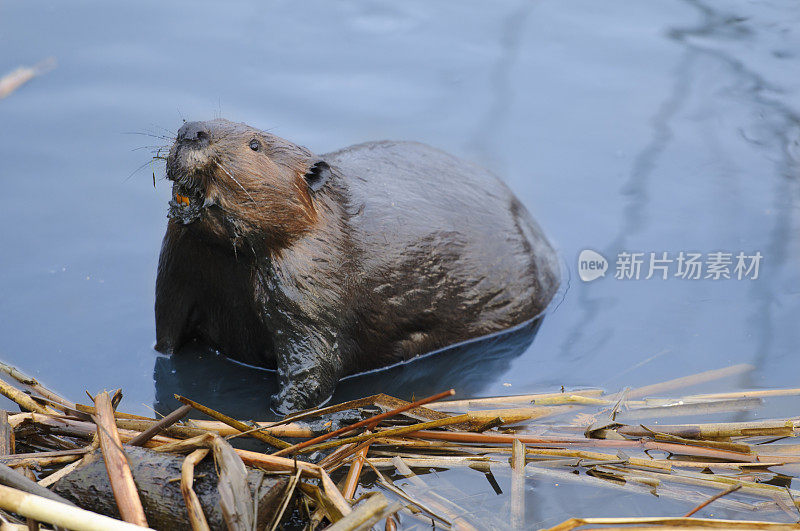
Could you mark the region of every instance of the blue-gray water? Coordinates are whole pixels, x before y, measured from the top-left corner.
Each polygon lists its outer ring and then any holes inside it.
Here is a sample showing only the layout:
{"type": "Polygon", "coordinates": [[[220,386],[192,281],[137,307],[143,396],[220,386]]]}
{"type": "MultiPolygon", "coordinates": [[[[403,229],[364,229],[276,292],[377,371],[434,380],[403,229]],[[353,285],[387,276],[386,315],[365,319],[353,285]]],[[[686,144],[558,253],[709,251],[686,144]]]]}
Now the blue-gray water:
{"type": "MultiPolygon", "coordinates": [[[[149,160],[149,148],[168,141],[127,132],[171,135],[185,120],[222,116],[272,131],[320,153],[362,141],[387,138],[423,141],[494,169],[516,191],[558,248],[568,272],[560,304],[548,315],[532,345],[523,353],[487,366],[420,368],[413,393],[470,381],[461,395],[493,395],[598,385],[612,391],[739,363],[754,364],[754,372],[703,388],[722,390],[797,386],[800,370],[800,238],[800,56],[800,10],[789,0],[770,2],[355,2],[143,2],[113,5],[90,2],[0,2],[0,74],[53,55],[59,66],[0,101],[0,176],[3,193],[0,228],[0,356],[75,400],[104,388],[124,388],[126,411],[144,413],[175,391],[202,396],[221,409],[266,415],[270,373],[253,371],[207,355],[175,362],[154,352],[153,295],[156,264],[170,190],[159,164],[134,171],[149,160]],[[614,280],[614,260],[620,251],[762,253],[758,280],[614,280]],[[587,284],[577,278],[577,256],[589,247],[612,261],[606,277],[587,284]]],[[[528,510],[531,525],[553,524],[567,516],[681,514],[690,504],[531,480],[528,510]]],[[[439,474],[467,488],[475,506],[493,510],[505,503],[476,471],[439,474]]],[[[350,380],[336,399],[353,398],[393,384],[395,376],[372,374],[367,381],[350,380]]],[[[730,415],[729,420],[797,415],[797,399],[773,401],[754,413],[730,415]]]]}

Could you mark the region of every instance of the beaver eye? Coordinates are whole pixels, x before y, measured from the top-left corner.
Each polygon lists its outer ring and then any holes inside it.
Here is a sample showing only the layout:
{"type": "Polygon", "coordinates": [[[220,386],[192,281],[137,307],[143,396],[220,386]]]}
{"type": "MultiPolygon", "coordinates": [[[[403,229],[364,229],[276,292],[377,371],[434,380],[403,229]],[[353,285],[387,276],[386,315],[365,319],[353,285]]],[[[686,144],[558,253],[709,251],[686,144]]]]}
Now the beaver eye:
{"type": "Polygon", "coordinates": [[[250,141],[249,146],[253,151],[259,151],[261,147],[261,143],[256,139],[254,139],[250,141]]]}

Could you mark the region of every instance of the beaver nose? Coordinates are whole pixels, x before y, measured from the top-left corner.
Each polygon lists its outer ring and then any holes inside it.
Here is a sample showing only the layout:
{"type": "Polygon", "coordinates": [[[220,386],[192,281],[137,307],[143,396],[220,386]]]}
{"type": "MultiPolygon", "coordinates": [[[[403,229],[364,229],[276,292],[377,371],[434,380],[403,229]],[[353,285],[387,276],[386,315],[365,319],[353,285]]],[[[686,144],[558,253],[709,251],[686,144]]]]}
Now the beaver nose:
{"type": "Polygon", "coordinates": [[[203,143],[207,143],[210,137],[210,131],[205,122],[186,122],[178,131],[178,140],[185,141],[203,143]]]}

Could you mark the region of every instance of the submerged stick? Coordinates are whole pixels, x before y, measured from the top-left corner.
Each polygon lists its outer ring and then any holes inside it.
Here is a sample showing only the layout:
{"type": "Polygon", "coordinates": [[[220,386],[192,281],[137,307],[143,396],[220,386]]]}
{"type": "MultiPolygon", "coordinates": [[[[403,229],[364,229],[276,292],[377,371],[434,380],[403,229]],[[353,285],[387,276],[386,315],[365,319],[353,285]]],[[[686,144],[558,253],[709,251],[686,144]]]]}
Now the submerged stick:
{"type": "Polygon", "coordinates": [[[525,501],[524,493],[525,487],[525,475],[526,453],[525,446],[518,439],[513,442],[511,461],[512,475],[511,494],[511,520],[512,526],[516,529],[524,529],[525,501]]]}
{"type": "Polygon", "coordinates": [[[301,449],[357,429],[372,424],[376,424],[381,421],[409,410],[416,407],[430,403],[455,394],[454,388],[450,390],[433,395],[392,410],[374,416],[336,430],[290,447],[281,450],[272,454],[277,456],[284,455],[288,453],[294,453],[301,449]]]}
{"type": "Polygon", "coordinates": [[[463,516],[453,512],[453,507],[462,512],[466,512],[451,501],[440,496],[434,497],[435,493],[430,492],[428,485],[412,471],[400,457],[395,457],[393,460],[396,470],[404,477],[410,481],[414,487],[418,496],[435,509],[444,513],[447,518],[451,520],[453,528],[462,531],[477,531],[477,529],[463,516]]]}
{"type": "Polygon", "coordinates": [[[703,400],[724,399],[747,398],[763,398],[800,395],[800,388],[786,388],[782,389],[774,389],[747,391],[739,391],[718,393],[691,395],[682,398],[682,400],[703,400]]]}
{"type": "Polygon", "coordinates": [[[739,485],[734,485],[724,491],[717,494],[713,496],[690,511],[685,514],[684,517],[690,517],[713,502],[731,493],[741,489],[742,485],[738,484],[739,485]]]}
{"type": "MultiPolygon", "coordinates": [[[[370,460],[366,460],[366,464],[377,474],[379,485],[380,485],[404,500],[415,506],[432,517],[452,527],[452,522],[444,516],[437,513],[433,508],[429,507],[421,501],[414,498],[406,493],[401,489],[392,484],[389,480],[384,477],[377,468],[373,466],[370,460]]],[[[437,508],[442,509],[438,505],[437,508]]]]}
{"type": "Polygon", "coordinates": [[[95,406],[97,413],[95,419],[99,440],[114,496],[121,516],[123,520],[140,526],[147,527],[147,522],[134,480],[122,447],[122,443],[115,422],[111,399],[108,392],[104,391],[95,397],[95,406]]]}
{"type": "Polygon", "coordinates": [[[639,398],[676,389],[700,384],[715,380],[748,372],[752,370],[754,366],[747,364],[741,364],[719,369],[711,370],[650,385],[631,390],[627,394],[628,399],[639,398]]]}
{"type": "Polygon", "coordinates": [[[184,460],[181,470],[181,492],[185,502],[191,527],[193,531],[211,531],[203,511],[202,506],[193,488],[195,465],[201,461],[210,451],[207,449],[198,449],[187,456],[184,460]]]}
{"type": "Polygon", "coordinates": [[[0,486],[0,508],[43,522],[70,529],[86,531],[142,531],[142,527],[98,514],[8,487],[0,486]]]}
{"type": "Polygon", "coordinates": [[[625,517],[621,518],[572,518],[556,526],[547,529],[542,531],[568,531],[586,525],[633,525],[637,524],[646,525],[681,527],[702,527],[724,529],[762,529],[766,530],[787,529],[797,529],[796,525],[792,524],[758,521],[690,518],[680,517],[625,517]]]}
{"type": "MultiPolygon", "coordinates": [[[[249,432],[253,427],[244,423],[182,396],[178,395],[174,395],[177,400],[201,412],[242,432],[249,432]]],[[[260,431],[252,431],[248,435],[277,448],[281,449],[290,447],[290,444],[260,431]]]]}

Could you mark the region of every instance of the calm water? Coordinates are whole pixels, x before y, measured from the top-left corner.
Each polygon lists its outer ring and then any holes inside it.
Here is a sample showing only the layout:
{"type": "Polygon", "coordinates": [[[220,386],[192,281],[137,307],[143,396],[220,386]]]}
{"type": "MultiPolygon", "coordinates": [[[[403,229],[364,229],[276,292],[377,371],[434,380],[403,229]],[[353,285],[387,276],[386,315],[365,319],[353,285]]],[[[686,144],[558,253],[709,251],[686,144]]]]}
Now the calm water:
{"type": "MultiPolygon", "coordinates": [[[[170,394],[178,391],[240,415],[266,417],[272,374],[240,367],[208,353],[171,360],[154,352],[153,283],[170,190],[160,165],[146,166],[150,147],[168,142],[127,132],[170,135],[186,119],[205,119],[220,115],[269,130],[321,153],[357,142],[384,138],[420,140],[490,167],[510,183],[560,250],[566,274],[562,300],[548,315],[533,343],[521,354],[500,355],[483,365],[475,354],[446,363],[431,361],[394,373],[347,381],[335,398],[344,400],[387,388],[410,394],[456,386],[465,397],[598,385],[612,391],[738,363],[754,364],[754,372],[704,387],[715,390],[797,386],[800,375],[800,238],[800,29],[800,13],[795,2],[541,2],[310,2],[168,3],[107,6],[91,2],[4,2],[0,3],[0,73],[53,56],[59,66],[0,102],[0,172],[4,198],[0,221],[0,357],[78,401],[85,390],[123,387],[127,411],[142,413],[171,407],[170,394]],[[615,260],[620,252],[760,252],[763,256],[758,280],[615,280],[615,260]],[[586,284],[577,277],[577,254],[589,247],[611,261],[606,277],[586,284]]],[[[527,513],[533,525],[553,524],[570,515],[679,514],[687,504],[531,480],[527,513]]],[[[434,481],[456,481],[469,492],[472,505],[492,511],[504,504],[478,472],[440,472],[434,481]]],[[[798,402],[770,401],[762,411],[730,415],[728,420],[797,415],[798,402]]]]}

